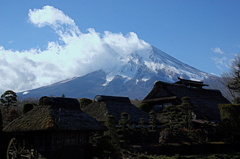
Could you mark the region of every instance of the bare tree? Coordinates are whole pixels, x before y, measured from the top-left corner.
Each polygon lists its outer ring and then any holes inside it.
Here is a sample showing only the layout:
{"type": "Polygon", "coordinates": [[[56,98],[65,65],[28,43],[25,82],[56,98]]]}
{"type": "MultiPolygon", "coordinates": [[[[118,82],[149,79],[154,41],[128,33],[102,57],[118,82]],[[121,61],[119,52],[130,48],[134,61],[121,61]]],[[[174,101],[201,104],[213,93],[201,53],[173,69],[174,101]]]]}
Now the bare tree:
{"type": "Polygon", "coordinates": [[[229,92],[234,99],[235,104],[240,102],[240,55],[236,55],[236,56],[232,61],[230,65],[229,71],[224,73],[222,76],[223,82],[227,87],[229,91],[229,92]]]}

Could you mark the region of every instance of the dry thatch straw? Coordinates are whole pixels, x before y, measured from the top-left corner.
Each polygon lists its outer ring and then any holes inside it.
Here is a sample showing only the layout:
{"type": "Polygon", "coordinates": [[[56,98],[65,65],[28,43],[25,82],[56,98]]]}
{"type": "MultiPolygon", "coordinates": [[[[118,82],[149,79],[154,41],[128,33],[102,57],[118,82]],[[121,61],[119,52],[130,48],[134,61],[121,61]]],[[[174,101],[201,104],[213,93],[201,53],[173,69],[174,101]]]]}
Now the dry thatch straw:
{"type": "Polygon", "coordinates": [[[84,111],[90,115],[95,118],[99,121],[106,121],[108,115],[110,115],[114,116],[115,120],[118,121],[120,120],[122,112],[123,113],[127,113],[130,117],[130,121],[134,123],[138,123],[142,117],[146,121],[148,121],[149,117],[148,113],[145,112],[138,108],[132,104],[131,103],[128,97],[107,96],[103,96],[97,95],[94,100],[94,102],[84,108],[83,111],[84,111]]]}
{"type": "Polygon", "coordinates": [[[53,131],[57,130],[64,131],[90,131],[105,130],[105,126],[81,110],[80,109],[79,103],[77,99],[69,98],[47,97],[42,97],[39,101],[39,106],[37,106],[30,111],[16,119],[7,125],[2,131],[9,132],[15,132],[38,131],[53,131]]]}

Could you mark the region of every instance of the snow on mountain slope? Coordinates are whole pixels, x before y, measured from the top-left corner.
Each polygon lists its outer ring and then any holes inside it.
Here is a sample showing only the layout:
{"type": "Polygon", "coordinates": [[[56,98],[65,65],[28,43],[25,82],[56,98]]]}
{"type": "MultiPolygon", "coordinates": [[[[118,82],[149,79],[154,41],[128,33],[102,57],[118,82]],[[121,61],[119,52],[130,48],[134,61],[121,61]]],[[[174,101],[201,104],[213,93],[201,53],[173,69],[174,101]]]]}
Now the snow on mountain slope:
{"type": "Polygon", "coordinates": [[[194,80],[202,80],[208,76],[210,75],[206,73],[196,69],[186,64],[185,64],[174,58],[154,47],[144,50],[139,51],[141,52],[135,52],[131,54],[126,58],[124,59],[119,59],[123,61],[123,65],[113,67],[111,70],[105,70],[106,73],[107,71],[107,81],[108,83],[112,80],[114,76],[118,75],[124,77],[122,78],[126,78],[126,81],[131,79],[142,80],[146,80],[150,78],[150,76],[159,74],[160,73],[165,75],[165,77],[164,81],[166,81],[171,82],[176,81],[177,77],[181,77],[194,80]]]}
{"type": "Polygon", "coordinates": [[[154,82],[158,80],[168,82],[173,82],[177,81],[177,76],[185,79],[198,80],[203,81],[211,86],[212,84],[212,88],[218,88],[222,87],[221,84],[217,83],[217,77],[213,75],[203,72],[184,63],[176,59],[156,48],[152,46],[141,50],[133,52],[127,56],[123,57],[121,56],[117,56],[119,62],[113,66],[112,63],[109,67],[101,68],[97,71],[93,72],[81,77],[77,77],[63,81],[47,86],[36,89],[18,93],[19,96],[24,97],[37,97],[53,95],[56,96],[60,96],[63,94],[68,97],[77,97],[81,98],[83,97],[92,98],[96,95],[102,94],[106,95],[127,96],[133,99],[136,98],[141,99],[145,97],[152,88],[154,84],[154,82]]]}

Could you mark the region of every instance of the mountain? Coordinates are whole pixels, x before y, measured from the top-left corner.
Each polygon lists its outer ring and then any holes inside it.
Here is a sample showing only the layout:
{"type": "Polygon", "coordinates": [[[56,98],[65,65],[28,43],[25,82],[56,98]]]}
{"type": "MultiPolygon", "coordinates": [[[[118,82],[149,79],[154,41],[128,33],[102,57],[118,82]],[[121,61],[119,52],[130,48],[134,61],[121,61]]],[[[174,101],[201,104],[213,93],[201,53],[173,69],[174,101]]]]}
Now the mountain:
{"type": "Polygon", "coordinates": [[[62,81],[46,86],[35,89],[29,90],[23,92],[19,92],[18,95],[23,98],[30,97],[53,96],[62,96],[63,94],[67,97],[88,98],[94,98],[95,95],[129,96],[132,99],[143,99],[149,92],[152,88],[155,81],[162,81],[171,83],[177,81],[178,76],[179,77],[192,80],[203,81],[211,86],[210,88],[219,89],[223,89],[222,85],[219,81],[217,76],[201,71],[182,62],[154,47],[150,46],[149,48],[142,50],[134,52],[125,57],[117,57],[119,62],[113,66],[104,68],[99,68],[99,70],[90,73],[86,75],[80,77],[76,77],[62,81]]]}

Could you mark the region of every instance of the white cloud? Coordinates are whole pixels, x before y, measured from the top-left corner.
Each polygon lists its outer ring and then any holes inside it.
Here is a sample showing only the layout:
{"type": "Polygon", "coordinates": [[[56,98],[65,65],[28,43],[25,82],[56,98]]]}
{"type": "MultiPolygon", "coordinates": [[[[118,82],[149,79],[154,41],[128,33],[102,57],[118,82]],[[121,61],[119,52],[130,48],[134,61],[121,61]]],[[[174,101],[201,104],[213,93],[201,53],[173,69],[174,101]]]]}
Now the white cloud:
{"type": "Polygon", "coordinates": [[[229,69],[229,67],[230,61],[228,57],[224,56],[225,57],[212,57],[212,59],[215,63],[217,68],[221,71],[224,72],[228,69],[229,69]]]}
{"type": "Polygon", "coordinates": [[[216,67],[222,72],[226,72],[226,71],[229,67],[229,61],[230,57],[229,59],[228,54],[226,54],[218,47],[211,49],[215,54],[216,56],[211,58],[215,63],[216,67]]]}
{"type": "Polygon", "coordinates": [[[30,49],[32,50],[18,51],[6,50],[4,47],[0,46],[0,57],[1,55],[0,64],[0,94],[9,89],[16,91],[20,91],[34,88],[50,84],[62,80],[76,76],[80,76],[102,68],[110,68],[125,61],[120,61],[119,59],[128,55],[135,51],[147,49],[150,45],[139,38],[136,34],[132,32],[125,36],[120,33],[117,34],[106,31],[102,34],[95,31],[94,29],[90,28],[87,33],[81,33],[80,31],[72,19],[59,10],[51,6],[45,6],[41,9],[37,9],[29,10],[28,18],[31,23],[32,24],[38,27],[50,26],[56,33],[60,37],[59,41],[54,42],[50,41],[48,42],[48,46],[44,51],[36,48],[30,49]]]}
{"type": "Polygon", "coordinates": [[[220,54],[224,54],[224,52],[218,47],[215,48],[211,50],[214,52],[220,54]]]}
{"type": "Polygon", "coordinates": [[[73,26],[75,25],[73,20],[69,17],[67,16],[61,11],[51,6],[44,6],[43,9],[37,9],[29,10],[29,14],[28,14],[30,22],[31,22],[36,25],[36,26],[41,27],[48,25],[55,27],[59,27],[64,24],[72,25],[73,26]]]}
{"type": "Polygon", "coordinates": [[[129,52],[133,52],[136,48],[140,49],[143,49],[148,44],[142,40],[138,38],[137,34],[130,32],[127,36],[123,36],[121,33],[117,34],[111,33],[112,32],[105,31],[104,41],[112,47],[115,51],[120,52],[124,54],[129,54],[129,52]]]}
{"type": "Polygon", "coordinates": [[[210,58],[215,62],[216,67],[223,73],[228,72],[231,67],[231,63],[236,59],[236,56],[239,56],[239,53],[235,54],[236,53],[231,53],[223,52],[219,47],[215,47],[217,48],[211,49],[214,53],[217,53],[217,55],[215,54],[216,56],[210,58]]]}

